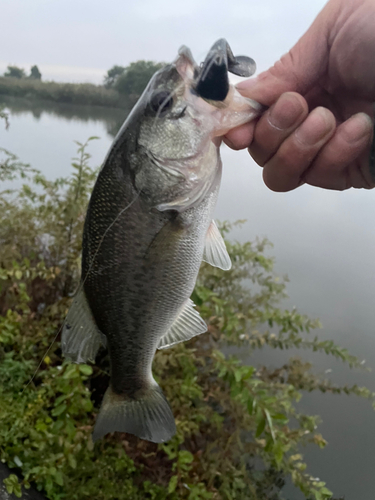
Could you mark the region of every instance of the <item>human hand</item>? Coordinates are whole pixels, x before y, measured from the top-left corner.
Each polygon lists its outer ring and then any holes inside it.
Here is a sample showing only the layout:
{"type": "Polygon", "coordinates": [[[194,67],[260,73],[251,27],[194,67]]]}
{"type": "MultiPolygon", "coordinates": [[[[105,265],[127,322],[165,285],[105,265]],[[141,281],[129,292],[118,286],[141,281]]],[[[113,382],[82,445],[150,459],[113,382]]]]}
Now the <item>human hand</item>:
{"type": "Polygon", "coordinates": [[[369,155],[373,132],[373,123],[375,96],[375,4],[374,0],[330,0],[305,34],[289,52],[269,70],[250,80],[240,83],[237,87],[242,94],[270,107],[258,121],[251,122],[229,132],[223,140],[234,149],[249,147],[250,154],[258,164],[264,167],[263,174],[264,181],[269,188],[275,191],[289,191],[304,183],[329,189],[344,190],[350,187],[371,188],[375,186],[375,179],[371,176],[369,168],[369,155]]]}

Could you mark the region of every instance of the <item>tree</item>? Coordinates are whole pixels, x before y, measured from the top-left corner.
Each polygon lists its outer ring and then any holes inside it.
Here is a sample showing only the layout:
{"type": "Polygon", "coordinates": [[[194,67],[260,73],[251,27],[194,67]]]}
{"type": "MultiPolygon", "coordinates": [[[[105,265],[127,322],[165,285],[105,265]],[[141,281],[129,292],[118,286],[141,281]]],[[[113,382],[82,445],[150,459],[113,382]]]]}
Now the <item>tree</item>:
{"type": "Polygon", "coordinates": [[[165,63],[157,63],[150,61],[145,61],[141,60],[133,63],[126,67],[122,75],[118,77],[118,78],[113,87],[120,93],[127,96],[131,102],[135,102],[139,98],[153,74],[165,65],[165,63]]]}
{"type": "Polygon", "coordinates": [[[35,65],[31,67],[29,78],[32,79],[37,80],[41,80],[42,78],[42,74],[41,74],[37,65],[35,65]]]}
{"type": "Polygon", "coordinates": [[[7,68],[7,72],[4,73],[4,77],[17,78],[21,79],[26,77],[26,74],[24,69],[16,66],[8,65],[7,68]]]}
{"type": "Polygon", "coordinates": [[[109,88],[113,88],[118,78],[124,73],[125,69],[126,68],[118,65],[114,65],[112,68],[107,71],[107,75],[104,78],[104,86],[109,89],[109,88]]]}

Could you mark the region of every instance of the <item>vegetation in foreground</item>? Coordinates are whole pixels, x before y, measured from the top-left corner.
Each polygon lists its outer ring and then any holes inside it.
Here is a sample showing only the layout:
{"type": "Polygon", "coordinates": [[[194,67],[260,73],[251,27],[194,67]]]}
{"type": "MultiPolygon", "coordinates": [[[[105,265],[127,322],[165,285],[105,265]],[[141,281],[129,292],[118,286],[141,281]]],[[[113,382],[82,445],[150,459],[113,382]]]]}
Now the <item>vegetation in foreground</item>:
{"type": "Polygon", "coordinates": [[[115,65],[109,70],[104,78],[104,85],[63,83],[42,81],[42,76],[37,66],[31,68],[30,76],[26,76],[25,70],[16,66],[8,66],[8,69],[0,79],[0,95],[19,97],[79,105],[92,105],[110,107],[123,108],[130,110],[139,98],[153,74],[165,64],[142,60],[132,63],[126,67],[115,65]]]}
{"type": "MultiPolygon", "coordinates": [[[[153,366],[154,374],[171,404],[177,425],[177,434],[170,442],[158,445],[118,432],[93,444],[91,434],[102,396],[108,384],[109,362],[105,352],[100,352],[95,366],[68,364],[61,356],[58,333],[79,280],[81,237],[85,211],[96,173],[90,166],[86,146],[79,144],[78,157],[72,163],[72,176],[51,182],[37,171],[20,163],[13,155],[2,150],[0,182],[23,178],[22,189],[0,193],[0,460],[22,472],[24,487],[33,482],[50,500],[94,498],[100,500],[115,498],[121,500],[187,500],[220,499],[281,500],[285,478],[289,477],[309,500],[325,500],[333,496],[324,483],[308,475],[300,447],[309,442],[322,448],[327,444],[317,430],[319,417],[300,413],[295,407],[304,390],[353,394],[373,400],[374,395],[365,388],[336,386],[312,373],[311,365],[295,358],[275,370],[244,365],[235,357],[223,354],[227,346],[235,346],[249,353],[266,345],[276,349],[296,347],[319,351],[340,359],[353,368],[360,363],[344,349],[308,333],[319,324],[294,310],[281,310],[278,305],[285,295],[285,282],[273,275],[273,260],[264,255],[268,242],[227,243],[234,267],[225,273],[204,263],[192,298],[208,324],[209,333],[157,353],[153,366]],[[56,340],[32,382],[28,384],[47,348],[56,340]],[[253,284],[245,287],[244,280],[253,284]]],[[[8,491],[20,496],[21,484],[12,473],[5,481],[8,491]]],[[[221,230],[227,235],[231,225],[224,223],[221,230]]]]}

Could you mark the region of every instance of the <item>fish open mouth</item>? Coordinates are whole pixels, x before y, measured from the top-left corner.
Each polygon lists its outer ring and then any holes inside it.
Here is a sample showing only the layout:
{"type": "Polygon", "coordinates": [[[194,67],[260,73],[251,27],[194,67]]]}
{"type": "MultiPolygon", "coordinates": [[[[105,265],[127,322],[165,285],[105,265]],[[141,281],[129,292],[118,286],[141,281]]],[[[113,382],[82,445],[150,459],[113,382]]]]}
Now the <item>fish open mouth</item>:
{"type": "Polygon", "coordinates": [[[252,58],[245,56],[234,56],[232,51],[228,43],[225,39],[219,39],[213,44],[204,61],[200,66],[196,63],[189,48],[185,46],[180,47],[175,64],[178,72],[185,82],[189,82],[195,94],[206,100],[219,102],[225,100],[228,94],[230,86],[228,72],[243,77],[250,77],[256,72],[256,63],[252,58]]]}
{"type": "Polygon", "coordinates": [[[244,77],[249,77],[254,74],[256,67],[255,61],[249,57],[245,56],[234,56],[232,51],[228,43],[225,39],[219,39],[214,43],[204,61],[199,69],[195,71],[194,91],[203,99],[215,101],[224,101],[229,93],[229,80],[228,71],[236,75],[244,77]]]}

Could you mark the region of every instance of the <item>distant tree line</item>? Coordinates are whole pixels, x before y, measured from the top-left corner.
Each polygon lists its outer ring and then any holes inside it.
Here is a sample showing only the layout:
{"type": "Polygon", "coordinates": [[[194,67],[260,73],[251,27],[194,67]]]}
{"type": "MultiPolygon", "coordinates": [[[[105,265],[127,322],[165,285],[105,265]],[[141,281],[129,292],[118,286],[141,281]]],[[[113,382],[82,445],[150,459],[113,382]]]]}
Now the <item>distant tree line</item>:
{"type": "Polygon", "coordinates": [[[115,65],[107,71],[107,74],[104,78],[104,86],[108,89],[112,89],[127,97],[130,103],[133,104],[137,101],[154,73],[163,67],[166,63],[157,63],[150,61],[139,60],[139,61],[130,63],[130,65],[126,67],[115,65]]]}
{"type": "Polygon", "coordinates": [[[87,105],[96,105],[123,108],[130,110],[138,100],[147,85],[153,74],[165,65],[165,63],[140,60],[125,66],[115,65],[107,71],[102,85],[84,84],[74,84],[59,82],[51,82],[42,81],[42,76],[37,65],[31,66],[29,76],[24,69],[15,65],[8,65],[7,70],[0,79],[0,95],[6,95],[16,97],[25,97],[58,102],[87,105]]]}
{"type": "Polygon", "coordinates": [[[24,69],[14,65],[8,65],[7,67],[7,71],[5,72],[3,76],[5,77],[23,79],[27,78],[30,79],[36,80],[40,80],[42,79],[42,75],[37,65],[32,66],[30,70],[30,74],[27,76],[25,71],[24,69]]]}

